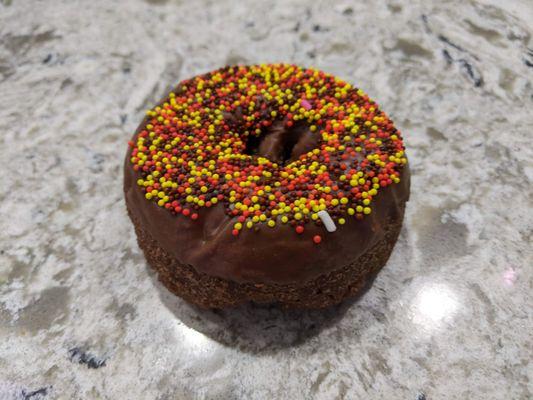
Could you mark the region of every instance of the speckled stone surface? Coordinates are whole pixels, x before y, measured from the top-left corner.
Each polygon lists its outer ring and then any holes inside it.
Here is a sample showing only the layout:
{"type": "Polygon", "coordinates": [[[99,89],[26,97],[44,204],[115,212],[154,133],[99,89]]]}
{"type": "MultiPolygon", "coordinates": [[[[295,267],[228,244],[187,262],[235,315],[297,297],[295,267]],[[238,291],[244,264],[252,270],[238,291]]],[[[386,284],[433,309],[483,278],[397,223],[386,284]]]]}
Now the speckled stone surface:
{"type": "Polygon", "coordinates": [[[533,6],[530,1],[422,2],[404,0],[372,2],[282,1],[56,1],[0,0],[0,139],[2,167],[0,202],[0,399],[532,399],[532,305],[533,55],[533,6]],[[381,105],[404,133],[413,174],[412,191],[403,231],[391,259],[364,297],[324,312],[289,312],[249,306],[225,312],[203,312],[172,296],[157,282],[140,252],[123,201],[121,167],[127,141],[146,108],[181,79],[227,64],[288,61],[334,73],[364,89],[381,105]]]}

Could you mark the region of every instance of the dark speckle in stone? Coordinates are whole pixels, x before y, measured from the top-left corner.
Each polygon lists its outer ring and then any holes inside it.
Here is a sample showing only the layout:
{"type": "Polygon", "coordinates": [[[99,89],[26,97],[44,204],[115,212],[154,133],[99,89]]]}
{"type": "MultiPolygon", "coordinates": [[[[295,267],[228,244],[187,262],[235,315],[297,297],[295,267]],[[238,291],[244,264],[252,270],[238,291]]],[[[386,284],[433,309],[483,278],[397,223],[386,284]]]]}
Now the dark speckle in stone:
{"type": "Polygon", "coordinates": [[[353,15],[353,9],[351,7],[347,7],[347,8],[343,10],[342,14],[345,15],[350,16],[348,15],[353,15]]]}
{"type": "Polygon", "coordinates": [[[68,351],[69,360],[75,363],[81,364],[85,364],[89,369],[97,369],[106,365],[106,358],[101,358],[89,353],[83,349],[79,347],[74,347],[68,351]]]}
{"type": "Polygon", "coordinates": [[[428,135],[429,136],[433,139],[438,140],[442,140],[446,141],[447,139],[445,135],[442,132],[435,128],[430,126],[426,128],[426,131],[428,135]]]}
{"type": "Polygon", "coordinates": [[[452,64],[454,60],[453,59],[451,55],[447,49],[443,49],[442,52],[442,53],[448,64],[452,64]]]}
{"type": "MultiPolygon", "coordinates": [[[[480,71],[470,62],[463,58],[458,59],[454,59],[450,53],[447,49],[443,49],[442,53],[446,61],[449,65],[453,63],[457,63],[460,67],[461,71],[465,74],[470,81],[472,81],[475,87],[481,87],[484,83],[484,81],[480,71]]],[[[456,49],[460,47],[452,45],[456,49]]],[[[449,44],[452,42],[445,42],[449,44]]]]}
{"type": "Polygon", "coordinates": [[[29,275],[31,271],[31,267],[30,263],[21,261],[17,259],[16,259],[12,261],[11,266],[11,270],[8,275],[8,282],[11,282],[15,280],[20,278],[24,279],[25,278],[29,275]]]}
{"type": "Polygon", "coordinates": [[[491,325],[495,323],[496,316],[495,314],[494,307],[490,299],[478,283],[472,283],[468,285],[484,309],[487,320],[491,325]]]}
{"type": "Polygon", "coordinates": [[[89,158],[89,168],[92,172],[97,173],[102,172],[103,168],[103,164],[105,160],[105,158],[103,154],[87,149],[88,154],[89,158]]]}
{"type": "Polygon", "coordinates": [[[22,328],[31,332],[36,332],[42,329],[48,329],[61,317],[65,316],[68,312],[69,298],[69,288],[61,286],[57,286],[43,290],[38,299],[34,301],[20,311],[19,317],[14,323],[22,328]]]}
{"type": "Polygon", "coordinates": [[[533,50],[532,50],[528,48],[526,55],[523,60],[525,65],[529,67],[533,68],[533,50]]]}
{"type": "Polygon", "coordinates": [[[443,35],[438,35],[438,39],[443,42],[454,48],[459,51],[464,52],[465,50],[464,48],[454,43],[446,37],[443,35]]]}
{"type": "Polygon", "coordinates": [[[498,40],[501,36],[499,32],[495,30],[488,28],[482,27],[467,19],[465,21],[468,26],[469,31],[476,35],[482,37],[491,43],[493,43],[498,40]]]}
{"type": "Polygon", "coordinates": [[[400,13],[402,11],[402,7],[401,5],[393,4],[389,4],[388,7],[391,11],[393,13],[400,13]]]}
{"type": "Polygon", "coordinates": [[[428,400],[425,394],[426,393],[421,392],[417,394],[415,399],[418,400],[428,400]]]}
{"type": "Polygon", "coordinates": [[[71,80],[73,79],[67,78],[63,80],[60,86],[61,91],[62,90],[68,87],[68,86],[72,85],[73,81],[71,80]]]}
{"type": "Polygon", "coordinates": [[[136,309],[134,305],[130,303],[125,303],[119,304],[116,300],[112,300],[114,301],[106,308],[106,311],[113,313],[118,320],[135,319],[137,315],[136,309]]]}
{"type": "Polygon", "coordinates": [[[395,49],[400,51],[410,58],[412,57],[433,58],[433,53],[416,42],[403,39],[398,39],[394,48],[395,49]]]}
{"type": "Polygon", "coordinates": [[[74,268],[72,267],[68,267],[70,268],[66,268],[53,275],[53,279],[61,283],[62,283],[68,279],[72,274],[74,272],[74,268]]]}
{"type": "Polygon", "coordinates": [[[43,64],[46,64],[51,61],[52,57],[52,54],[48,54],[43,60],[43,62],[42,60],[43,64]]]}
{"type": "Polygon", "coordinates": [[[426,14],[422,14],[421,17],[423,23],[426,31],[428,33],[432,33],[432,31],[429,25],[429,20],[426,14]]]}
{"type": "Polygon", "coordinates": [[[315,32],[325,32],[329,31],[329,28],[325,28],[318,24],[314,24],[316,25],[313,25],[312,30],[315,32]]]}
{"type": "Polygon", "coordinates": [[[22,390],[21,395],[22,399],[25,400],[37,400],[42,399],[46,396],[47,396],[49,388],[48,387],[44,387],[27,393],[25,390],[22,390]]]}
{"type": "Polygon", "coordinates": [[[61,38],[61,36],[55,35],[53,30],[49,30],[44,32],[31,34],[13,35],[8,34],[3,36],[3,45],[11,52],[15,55],[19,54],[23,54],[28,51],[31,46],[37,45],[41,45],[50,41],[61,38]]]}
{"type": "Polygon", "coordinates": [[[116,314],[117,318],[124,319],[127,317],[133,319],[135,318],[137,314],[136,309],[132,304],[128,303],[123,303],[117,310],[116,314]]]}
{"type": "Polygon", "coordinates": [[[78,194],[79,193],[79,189],[76,182],[77,182],[75,178],[71,176],[69,176],[66,181],[65,185],[66,189],[69,194],[74,196],[78,194]]]}
{"type": "Polygon", "coordinates": [[[124,124],[127,120],[127,114],[124,114],[120,115],[121,124],[124,124]]]}
{"type": "Polygon", "coordinates": [[[474,83],[474,86],[479,87],[483,85],[483,79],[480,72],[477,70],[478,69],[466,60],[465,59],[461,59],[457,61],[460,65],[462,69],[466,74],[469,79],[474,83]]]}

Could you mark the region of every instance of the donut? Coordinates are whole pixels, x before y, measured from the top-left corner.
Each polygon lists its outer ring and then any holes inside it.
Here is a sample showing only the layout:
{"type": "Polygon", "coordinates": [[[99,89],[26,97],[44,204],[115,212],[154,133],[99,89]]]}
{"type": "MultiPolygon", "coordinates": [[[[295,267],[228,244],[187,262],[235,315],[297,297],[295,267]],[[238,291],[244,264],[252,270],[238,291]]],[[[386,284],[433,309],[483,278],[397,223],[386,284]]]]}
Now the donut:
{"type": "Polygon", "coordinates": [[[332,75],[313,68],[305,68],[290,64],[262,64],[245,66],[229,66],[182,81],[153,108],[148,111],[129,143],[124,169],[124,190],[127,209],[148,264],[156,270],[160,281],[172,292],[189,302],[204,308],[225,308],[248,302],[274,304],[290,308],[325,308],[364,291],[387,261],[401,230],[405,206],[409,197],[410,177],[402,136],[385,113],[360,89],[332,75]]]}

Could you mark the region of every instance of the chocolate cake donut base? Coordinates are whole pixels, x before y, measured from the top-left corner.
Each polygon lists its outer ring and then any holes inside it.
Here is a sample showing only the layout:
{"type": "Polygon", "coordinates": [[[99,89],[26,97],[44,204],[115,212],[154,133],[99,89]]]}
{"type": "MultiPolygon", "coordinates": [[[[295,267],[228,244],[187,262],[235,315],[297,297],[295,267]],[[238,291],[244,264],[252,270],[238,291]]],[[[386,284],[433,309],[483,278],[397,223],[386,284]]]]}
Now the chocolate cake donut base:
{"type": "Polygon", "coordinates": [[[400,205],[398,218],[386,220],[383,238],[376,243],[364,254],[348,265],[301,284],[239,283],[198,272],[192,266],[183,264],[174,258],[155,241],[128,209],[136,231],[138,243],[151,267],[157,271],[159,279],[168,290],[187,301],[203,308],[226,308],[249,302],[264,304],[275,303],[286,308],[316,309],[328,307],[361,293],[372,281],[377,273],[386,263],[398,238],[402,225],[405,203],[400,205]]]}

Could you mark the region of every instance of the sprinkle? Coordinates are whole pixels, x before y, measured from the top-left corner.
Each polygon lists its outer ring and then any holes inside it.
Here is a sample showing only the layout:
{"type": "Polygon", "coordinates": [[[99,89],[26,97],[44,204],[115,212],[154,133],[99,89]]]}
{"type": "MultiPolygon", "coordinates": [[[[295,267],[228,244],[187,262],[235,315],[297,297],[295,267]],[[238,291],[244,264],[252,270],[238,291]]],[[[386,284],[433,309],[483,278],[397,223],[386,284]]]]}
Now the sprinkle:
{"type": "Polygon", "coordinates": [[[301,102],[302,107],[306,110],[310,110],[312,107],[312,106],[306,99],[302,99],[301,102]]]}
{"type": "Polygon", "coordinates": [[[317,244],[321,243],[322,239],[320,235],[315,235],[313,238],[314,243],[317,244]]]}
{"type": "Polygon", "coordinates": [[[301,234],[304,232],[304,227],[300,225],[298,225],[295,229],[296,233],[301,234]]]}
{"type": "Polygon", "coordinates": [[[336,226],[334,222],[328,212],[324,210],[318,211],[318,215],[324,224],[325,227],[328,232],[335,232],[336,230],[336,226]]]}

